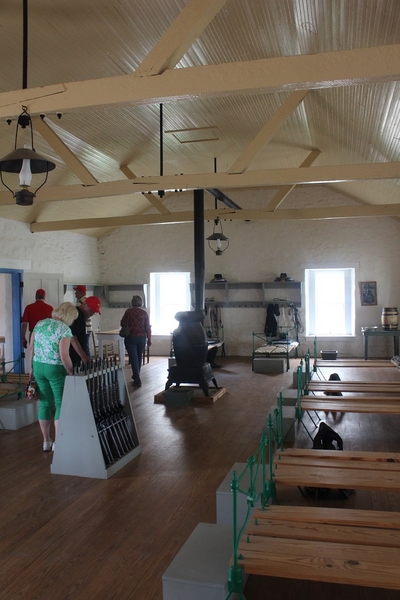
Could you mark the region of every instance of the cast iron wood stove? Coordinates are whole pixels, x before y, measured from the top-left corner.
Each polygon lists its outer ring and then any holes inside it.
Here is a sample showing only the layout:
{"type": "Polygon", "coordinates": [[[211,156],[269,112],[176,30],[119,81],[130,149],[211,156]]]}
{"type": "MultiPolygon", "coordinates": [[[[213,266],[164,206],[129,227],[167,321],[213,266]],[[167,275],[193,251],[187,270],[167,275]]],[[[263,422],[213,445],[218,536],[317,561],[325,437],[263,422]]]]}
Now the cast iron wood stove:
{"type": "Polygon", "coordinates": [[[183,311],[177,313],[175,317],[179,323],[178,327],[173,333],[173,347],[177,365],[168,369],[168,377],[165,389],[168,389],[174,382],[178,387],[181,383],[198,384],[202,389],[206,397],[209,395],[209,383],[212,382],[217,389],[219,389],[210,364],[206,361],[208,345],[205,331],[202,325],[204,315],[202,311],[183,311]]]}

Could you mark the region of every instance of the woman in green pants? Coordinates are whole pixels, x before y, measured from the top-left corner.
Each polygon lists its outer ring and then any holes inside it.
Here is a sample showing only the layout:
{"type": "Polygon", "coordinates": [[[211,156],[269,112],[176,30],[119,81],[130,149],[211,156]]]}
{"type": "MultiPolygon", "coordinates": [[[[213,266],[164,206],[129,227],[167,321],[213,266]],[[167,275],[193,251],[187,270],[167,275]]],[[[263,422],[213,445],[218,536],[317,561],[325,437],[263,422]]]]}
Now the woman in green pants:
{"type": "Polygon", "coordinates": [[[70,343],[72,336],[70,326],[79,314],[76,308],[71,302],[64,302],[54,309],[51,317],[38,322],[33,331],[30,342],[31,356],[33,356],[32,371],[37,384],[40,403],[38,417],[40,427],[43,437],[43,451],[54,450],[54,443],[50,436],[51,419],[54,411],[54,422],[55,434],[54,439],[56,439],[57,429],[66,374],[72,375],[72,364],[69,354],[70,343]]]}

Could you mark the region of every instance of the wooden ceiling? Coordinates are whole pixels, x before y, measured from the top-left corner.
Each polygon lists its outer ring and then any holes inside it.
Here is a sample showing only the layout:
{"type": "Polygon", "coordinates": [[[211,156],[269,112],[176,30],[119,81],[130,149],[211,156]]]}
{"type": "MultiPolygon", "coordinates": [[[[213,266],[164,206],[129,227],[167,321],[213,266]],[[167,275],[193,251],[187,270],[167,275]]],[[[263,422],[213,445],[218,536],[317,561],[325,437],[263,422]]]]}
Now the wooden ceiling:
{"type": "MultiPolygon", "coordinates": [[[[400,3],[396,0],[188,0],[28,0],[28,85],[22,85],[23,0],[3,0],[0,15],[0,157],[14,149],[16,120],[25,105],[33,120],[35,149],[57,163],[31,207],[16,206],[11,193],[0,188],[0,217],[29,223],[33,232],[68,230],[98,237],[116,227],[147,223],[166,223],[193,220],[192,195],[174,190],[220,189],[228,196],[232,191],[253,188],[274,188],[274,195],[261,208],[245,192],[238,211],[207,195],[206,218],[229,215],[229,219],[290,219],[400,216],[400,3]],[[338,206],[306,208],[284,204],[295,186],[328,185],[342,195],[338,206]]],[[[26,130],[18,130],[18,146],[29,142],[26,130]]]]}

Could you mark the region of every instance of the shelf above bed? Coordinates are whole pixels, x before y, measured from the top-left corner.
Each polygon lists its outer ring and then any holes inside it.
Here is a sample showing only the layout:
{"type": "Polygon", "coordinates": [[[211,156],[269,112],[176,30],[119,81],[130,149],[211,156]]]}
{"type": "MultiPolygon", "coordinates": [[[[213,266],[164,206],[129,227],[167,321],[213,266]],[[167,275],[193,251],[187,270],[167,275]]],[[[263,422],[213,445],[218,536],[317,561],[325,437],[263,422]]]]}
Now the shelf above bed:
{"type": "MultiPolygon", "coordinates": [[[[302,282],[280,282],[211,282],[205,284],[205,304],[211,306],[223,308],[265,308],[272,303],[277,303],[281,306],[288,306],[292,304],[297,307],[301,307],[302,303],[302,282]],[[248,290],[254,290],[249,299],[248,290]]],[[[190,288],[193,299],[195,284],[191,283],[190,288]]]]}

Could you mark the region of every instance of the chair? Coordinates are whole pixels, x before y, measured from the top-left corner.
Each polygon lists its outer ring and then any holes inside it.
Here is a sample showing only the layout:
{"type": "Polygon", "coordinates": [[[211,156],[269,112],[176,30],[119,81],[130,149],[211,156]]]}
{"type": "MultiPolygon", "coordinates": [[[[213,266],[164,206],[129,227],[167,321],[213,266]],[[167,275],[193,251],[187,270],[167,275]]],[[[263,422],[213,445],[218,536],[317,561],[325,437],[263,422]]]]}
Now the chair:
{"type": "Polygon", "coordinates": [[[149,361],[149,346],[146,339],[146,343],[145,348],[143,354],[143,359],[142,363],[143,365],[147,363],[148,365],[149,361]]]}

